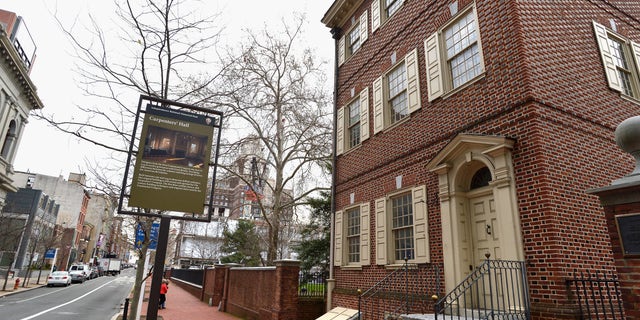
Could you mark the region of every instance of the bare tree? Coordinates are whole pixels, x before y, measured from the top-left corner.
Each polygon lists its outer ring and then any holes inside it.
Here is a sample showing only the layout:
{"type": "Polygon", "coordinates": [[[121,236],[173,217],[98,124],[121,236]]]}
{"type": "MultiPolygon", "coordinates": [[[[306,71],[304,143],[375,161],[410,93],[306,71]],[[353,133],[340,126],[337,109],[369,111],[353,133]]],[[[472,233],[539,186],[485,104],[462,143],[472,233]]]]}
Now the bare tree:
{"type": "MultiPolygon", "coordinates": [[[[40,114],[39,117],[63,132],[68,133],[87,143],[98,146],[111,153],[108,159],[87,159],[89,170],[96,185],[91,187],[108,194],[120,194],[120,185],[136,112],[136,102],[140,94],[177,101],[187,102],[197,88],[183,84],[190,74],[200,72],[206,56],[214,46],[221,29],[215,26],[215,16],[201,17],[197,1],[171,0],[116,0],[115,21],[103,22],[100,16],[89,15],[87,24],[83,25],[77,21],[68,26],[58,18],[59,24],[74,46],[77,60],[77,82],[91,101],[81,105],[66,118],[58,118],[51,114],[40,114]],[[80,36],[88,34],[87,39],[80,36]]],[[[139,259],[131,309],[135,318],[143,279],[144,259],[139,259]]],[[[151,226],[151,219],[136,218],[133,224],[142,223],[148,236],[151,226]]],[[[146,255],[149,237],[145,237],[139,253],[141,258],[146,255]]]]}
{"type": "MultiPolygon", "coordinates": [[[[258,33],[245,31],[246,37],[237,50],[230,49],[224,57],[229,66],[214,84],[215,88],[209,86],[209,91],[198,91],[211,107],[221,109],[229,121],[227,131],[232,128],[237,130],[238,139],[225,146],[226,165],[224,169],[238,177],[257,194],[255,202],[268,229],[267,248],[267,263],[271,264],[277,258],[282,228],[293,216],[296,207],[304,204],[308,195],[327,189],[328,181],[322,170],[329,161],[331,152],[331,123],[328,91],[325,85],[327,80],[323,67],[324,63],[316,60],[312,50],[305,46],[303,35],[304,16],[296,16],[294,23],[282,22],[282,30],[264,30],[258,33]],[[258,177],[260,184],[256,184],[255,174],[249,175],[232,162],[243,154],[243,148],[248,145],[257,145],[252,154],[260,165],[258,177]]],[[[203,84],[199,83],[195,88],[201,88],[203,84]]]]}

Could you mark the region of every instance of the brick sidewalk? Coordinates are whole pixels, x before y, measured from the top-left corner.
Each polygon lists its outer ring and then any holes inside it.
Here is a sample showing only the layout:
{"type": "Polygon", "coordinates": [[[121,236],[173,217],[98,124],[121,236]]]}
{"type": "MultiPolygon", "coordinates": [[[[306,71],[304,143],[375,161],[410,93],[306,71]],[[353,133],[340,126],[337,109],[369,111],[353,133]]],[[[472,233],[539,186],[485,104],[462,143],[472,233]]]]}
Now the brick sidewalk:
{"type": "MultiPolygon", "coordinates": [[[[171,283],[167,294],[166,309],[158,310],[158,319],[169,320],[198,320],[202,319],[215,320],[238,320],[241,319],[223,312],[218,311],[218,307],[211,307],[175,284],[171,283]]],[[[141,315],[145,316],[147,312],[148,302],[146,298],[142,306],[141,315]]],[[[151,281],[149,277],[146,284],[145,297],[149,296],[148,290],[151,286],[151,281]]]]}

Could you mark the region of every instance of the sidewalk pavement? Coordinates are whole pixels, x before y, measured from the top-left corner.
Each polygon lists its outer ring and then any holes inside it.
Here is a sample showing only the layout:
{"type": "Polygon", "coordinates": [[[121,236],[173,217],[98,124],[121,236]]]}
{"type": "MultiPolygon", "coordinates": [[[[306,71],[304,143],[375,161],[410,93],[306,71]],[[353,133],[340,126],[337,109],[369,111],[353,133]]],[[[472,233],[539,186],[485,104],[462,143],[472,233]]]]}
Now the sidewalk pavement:
{"type": "Polygon", "coordinates": [[[6,284],[6,291],[1,290],[4,288],[5,281],[4,275],[0,276],[0,298],[17,293],[22,291],[29,290],[40,287],[46,285],[48,272],[43,271],[40,279],[39,284],[37,284],[38,276],[38,271],[33,271],[27,285],[23,288],[23,282],[26,278],[20,277],[20,283],[18,287],[14,290],[15,281],[19,277],[9,278],[6,284]]]}
{"type": "MultiPolygon", "coordinates": [[[[171,282],[166,297],[165,309],[158,310],[158,319],[169,320],[182,320],[186,319],[193,320],[200,320],[204,319],[211,320],[237,320],[242,319],[217,310],[217,306],[210,306],[206,303],[201,301],[197,298],[173,282],[171,282]]],[[[148,278],[145,288],[145,297],[142,307],[141,315],[145,316],[147,312],[149,291],[151,285],[151,279],[148,278]]]]}

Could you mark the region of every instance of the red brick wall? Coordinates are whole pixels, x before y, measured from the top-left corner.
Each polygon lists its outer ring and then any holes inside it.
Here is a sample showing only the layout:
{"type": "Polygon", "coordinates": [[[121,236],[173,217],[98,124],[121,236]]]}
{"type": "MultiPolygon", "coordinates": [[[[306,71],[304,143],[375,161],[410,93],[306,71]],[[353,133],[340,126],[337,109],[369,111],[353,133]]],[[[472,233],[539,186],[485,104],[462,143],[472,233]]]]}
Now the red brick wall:
{"type": "MultiPolygon", "coordinates": [[[[616,215],[621,215],[633,213],[640,213],[640,203],[634,203],[605,207],[605,211],[608,229],[611,236],[613,248],[613,253],[620,282],[626,316],[630,319],[640,319],[640,257],[636,256],[624,256],[615,218],[616,215]]],[[[633,192],[640,192],[640,188],[636,188],[633,192]]]]}
{"type": "MultiPolygon", "coordinates": [[[[448,6],[452,1],[406,1],[398,13],[372,34],[359,50],[339,68],[337,94],[338,106],[344,106],[351,98],[351,88],[358,92],[366,86],[370,88],[370,138],[359,147],[338,157],[336,168],[336,208],[340,210],[350,204],[349,195],[354,192],[356,203],[367,202],[371,204],[371,231],[375,225],[373,200],[385,195],[396,176],[403,175],[405,185],[427,185],[431,262],[443,263],[437,178],[424,167],[456,134],[463,133],[504,136],[514,139],[513,162],[533,314],[536,319],[572,318],[576,307],[569,304],[565,281],[573,271],[615,271],[607,226],[596,196],[586,195],[585,190],[607,184],[633,170],[629,157],[615,146],[613,133],[617,124],[640,111],[639,104],[621,98],[618,94],[608,89],[592,26],[593,20],[608,24],[609,19],[614,19],[620,32],[640,43],[640,30],[632,17],[640,17],[640,2],[613,1],[609,3],[577,1],[520,2],[511,1],[476,1],[485,68],[484,78],[445,98],[428,103],[423,41],[444,24],[450,16],[448,6]],[[419,68],[422,108],[406,121],[392,129],[373,135],[372,82],[391,67],[390,55],[395,51],[399,61],[413,48],[418,48],[419,68]]],[[[356,289],[370,287],[383,276],[385,270],[372,266],[357,271],[335,270],[336,288],[333,295],[333,306],[357,307],[356,289]]],[[[369,8],[371,1],[366,1],[354,14],[355,18],[369,8]]],[[[375,261],[375,246],[371,246],[371,261],[375,261]]],[[[371,232],[370,243],[375,244],[375,233],[371,232]]],[[[469,1],[459,3],[460,10],[469,1]]]]}

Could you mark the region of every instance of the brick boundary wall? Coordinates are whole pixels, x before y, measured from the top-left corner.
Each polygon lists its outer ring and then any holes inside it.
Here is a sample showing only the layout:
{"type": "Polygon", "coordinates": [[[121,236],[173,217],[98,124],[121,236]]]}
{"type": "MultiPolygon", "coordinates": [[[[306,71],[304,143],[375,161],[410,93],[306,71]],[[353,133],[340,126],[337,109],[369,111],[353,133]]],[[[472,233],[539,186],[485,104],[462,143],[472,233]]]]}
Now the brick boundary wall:
{"type": "Polygon", "coordinates": [[[589,192],[599,196],[603,207],[611,242],[614,259],[619,279],[625,314],[628,319],[640,319],[640,256],[624,256],[616,219],[616,216],[636,213],[640,213],[640,181],[632,183],[620,186],[614,186],[597,189],[589,192]]]}

